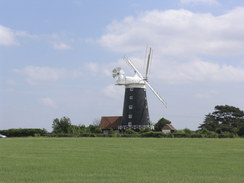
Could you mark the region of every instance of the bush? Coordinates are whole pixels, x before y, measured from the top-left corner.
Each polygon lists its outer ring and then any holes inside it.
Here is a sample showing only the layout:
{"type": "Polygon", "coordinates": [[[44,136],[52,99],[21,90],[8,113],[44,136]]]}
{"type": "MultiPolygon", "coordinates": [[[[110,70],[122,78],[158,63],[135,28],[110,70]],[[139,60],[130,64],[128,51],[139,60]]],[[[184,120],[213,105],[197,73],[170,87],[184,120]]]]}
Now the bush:
{"type": "Polygon", "coordinates": [[[137,133],[135,134],[129,134],[123,133],[125,134],[121,134],[121,137],[139,137],[141,136],[137,133]]]}
{"type": "Polygon", "coordinates": [[[139,133],[143,133],[152,131],[152,129],[148,128],[143,128],[145,129],[141,129],[139,132],[139,133]]]}
{"type": "Polygon", "coordinates": [[[131,129],[127,129],[126,131],[125,129],[125,134],[137,134],[137,132],[131,129]]]}
{"type": "Polygon", "coordinates": [[[121,137],[121,134],[118,132],[114,132],[110,134],[112,138],[113,137],[121,137]]]}
{"type": "Polygon", "coordinates": [[[97,126],[93,125],[89,125],[87,128],[90,133],[94,133],[99,134],[97,133],[102,133],[102,130],[97,126]]]}
{"type": "Polygon", "coordinates": [[[12,129],[4,130],[0,130],[0,133],[7,136],[8,137],[23,137],[34,136],[32,137],[37,136],[43,136],[48,133],[47,132],[45,129],[23,129],[19,128],[21,129],[12,129]]]}
{"type": "Polygon", "coordinates": [[[175,138],[185,138],[190,137],[190,135],[183,133],[175,133],[173,134],[175,138]]]}
{"type": "Polygon", "coordinates": [[[240,129],[238,131],[238,135],[242,137],[244,136],[244,126],[240,127],[240,129]]]}
{"type": "Polygon", "coordinates": [[[123,132],[119,134],[121,135],[119,136],[124,137],[139,137],[140,136],[139,133],[131,129],[128,129],[123,132]]]}
{"type": "Polygon", "coordinates": [[[205,136],[203,135],[198,133],[194,133],[189,136],[192,138],[203,138],[205,136]]]}
{"type": "Polygon", "coordinates": [[[191,129],[185,128],[183,131],[184,133],[189,135],[189,136],[194,133],[196,132],[189,130],[191,129]]]}
{"type": "Polygon", "coordinates": [[[210,131],[206,129],[202,129],[204,130],[197,131],[196,133],[201,135],[202,137],[213,138],[218,138],[218,133],[214,131],[210,131]]]}
{"type": "Polygon", "coordinates": [[[218,137],[221,138],[233,138],[236,136],[232,133],[228,132],[223,132],[219,134],[218,137]]]}
{"type": "Polygon", "coordinates": [[[144,132],[146,133],[142,133],[141,136],[142,137],[155,137],[159,138],[163,137],[167,137],[167,134],[166,134],[162,132],[144,132]]]}
{"type": "Polygon", "coordinates": [[[189,133],[187,133],[183,130],[179,130],[173,133],[174,137],[178,138],[182,138],[191,137],[191,134],[189,133]]]}

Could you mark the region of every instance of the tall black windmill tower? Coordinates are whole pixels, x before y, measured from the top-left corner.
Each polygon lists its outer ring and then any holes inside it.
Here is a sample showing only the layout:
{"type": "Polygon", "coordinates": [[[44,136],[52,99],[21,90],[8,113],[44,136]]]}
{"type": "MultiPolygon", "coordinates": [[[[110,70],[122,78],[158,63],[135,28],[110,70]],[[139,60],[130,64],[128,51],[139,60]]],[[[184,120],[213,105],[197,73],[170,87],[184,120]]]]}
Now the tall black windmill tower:
{"type": "Polygon", "coordinates": [[[130,66],[134,71],[136,75],[132,76],[133,77],[123,75],[125,74],[123,70],[119,67],[115,68],[112,72],[112,76],[116,79],[116,85],[124,85],[125,87],[125,91],[122,122],[118,129],[122,130],[129,129],[139,130],[145,128],[150,128],[148,106],[147,98],[146,93],[146,86],[148,86],[151,90],[162,103],[166,106],[166,103],[153,88],[149,83],[148,80],[148,74],[150,62],[151,60],[152,50],[150,47],[149,52],[147,58],[145,76],[143,76],[133,64],[129,58],[125,57],[124,58],[124,59],[130,66]]]}

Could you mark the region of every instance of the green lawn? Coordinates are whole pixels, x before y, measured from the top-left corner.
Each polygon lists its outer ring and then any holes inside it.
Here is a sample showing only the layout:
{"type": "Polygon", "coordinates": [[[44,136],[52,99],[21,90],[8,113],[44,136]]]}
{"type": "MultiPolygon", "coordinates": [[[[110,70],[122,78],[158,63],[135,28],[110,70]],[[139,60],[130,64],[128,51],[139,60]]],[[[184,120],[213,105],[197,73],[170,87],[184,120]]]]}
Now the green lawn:
{"type": "Polygon", "coordinates": [[[244,139],[196,139],[144,138],[7,138],[5,139],[0,139],[0,183],[71,183],[75,182],[94,183],[101,183],[105,182],[114,183],[118,182],[125,183],[154,183],[158,182],[162,183],[166,182],[179,183],[244,183],[244,139]]]}

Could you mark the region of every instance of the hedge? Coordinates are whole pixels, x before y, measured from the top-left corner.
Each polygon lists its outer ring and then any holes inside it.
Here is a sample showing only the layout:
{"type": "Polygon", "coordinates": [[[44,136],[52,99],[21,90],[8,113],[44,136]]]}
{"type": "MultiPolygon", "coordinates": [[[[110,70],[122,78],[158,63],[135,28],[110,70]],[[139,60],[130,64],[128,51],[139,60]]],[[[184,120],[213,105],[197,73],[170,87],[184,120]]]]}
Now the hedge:
{"type": "Polygon", "coordinates": [[[24,129],[20,128],[21,129],[12,129],[4,130],[0,130],[0,134],[5,135],[8,137],[23,137],[34,136],[32,137],[37,136],[43,136],[48,133],[47,132],[45,129],[32,128],[28,128],[24,129]]]}
{"type": "Polygon", "coordinates": [[[144,137],[165,138],[231,138],[238,137],[238,135],[236,134],[231,133],[227,132],[218,133],[210,131],[195,131],[197,132],[192,131],[188,132],[189,131],[180,130],[172,133],[154,132],[156,131],[144,132],[137,132],[130,130],[125,131],[124,133],[120,133],[116,132],[110,134],[94,133],[75,134],[63,133],[49,133],[44,129],[36,129],[29,128],[25,129],[16,129],[0,130],[0,134],[5,135],[8,137],[26,137],[31,136],[35,137],[39,136],[54,137],[144,137]]]}

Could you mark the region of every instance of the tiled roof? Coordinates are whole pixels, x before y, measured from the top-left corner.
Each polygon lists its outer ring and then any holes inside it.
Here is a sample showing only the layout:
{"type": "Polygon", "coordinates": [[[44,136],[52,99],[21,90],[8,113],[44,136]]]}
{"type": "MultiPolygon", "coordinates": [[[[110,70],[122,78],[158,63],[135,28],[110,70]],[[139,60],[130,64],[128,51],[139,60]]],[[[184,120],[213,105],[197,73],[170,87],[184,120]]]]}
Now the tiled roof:
{"type": "Polygon", "coordinates": [[[122,116],[103,116],[101,119],[99,126],[102,130],[109,129],[117,130],[119,125],[120,125],[122,120],[122,116]]]}
{"type": "Polygon", "coordinates": [[[161,129],[166,130],[171,130],[176,131],[176,129],[170,124],[165,124],[167,125],[163,125],[165,126],[161,129]]]}

